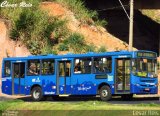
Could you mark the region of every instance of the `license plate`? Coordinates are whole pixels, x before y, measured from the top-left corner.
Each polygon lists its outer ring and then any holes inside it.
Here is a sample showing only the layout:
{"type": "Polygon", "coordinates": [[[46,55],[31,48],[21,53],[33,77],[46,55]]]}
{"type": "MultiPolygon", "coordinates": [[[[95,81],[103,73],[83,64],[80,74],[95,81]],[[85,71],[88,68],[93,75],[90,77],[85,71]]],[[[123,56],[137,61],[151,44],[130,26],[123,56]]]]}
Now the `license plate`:
{"type": "Polygon", "coordinates": [[[145,88],[145,91],[149,91],[150,89],[149,88],[145,88]]]}

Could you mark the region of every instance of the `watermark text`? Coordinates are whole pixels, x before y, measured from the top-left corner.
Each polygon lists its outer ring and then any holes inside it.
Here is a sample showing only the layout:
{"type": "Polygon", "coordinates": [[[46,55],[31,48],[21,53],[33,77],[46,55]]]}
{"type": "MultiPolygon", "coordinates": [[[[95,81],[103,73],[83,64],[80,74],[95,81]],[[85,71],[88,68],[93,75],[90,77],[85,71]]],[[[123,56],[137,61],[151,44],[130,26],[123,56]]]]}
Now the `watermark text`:
{"type": "Polygon", "coordinates": [[[26,3],[28,2],[23,1],[19,3],[11,3],[6,0],[7,1],[4,1],[0,3],[0,7],[5,8],[10,8],[8,7],[12,8],[19,7],[23,7],[27,8],[28,7],[32,7],[32,4],[30,3],[26,3]]]}

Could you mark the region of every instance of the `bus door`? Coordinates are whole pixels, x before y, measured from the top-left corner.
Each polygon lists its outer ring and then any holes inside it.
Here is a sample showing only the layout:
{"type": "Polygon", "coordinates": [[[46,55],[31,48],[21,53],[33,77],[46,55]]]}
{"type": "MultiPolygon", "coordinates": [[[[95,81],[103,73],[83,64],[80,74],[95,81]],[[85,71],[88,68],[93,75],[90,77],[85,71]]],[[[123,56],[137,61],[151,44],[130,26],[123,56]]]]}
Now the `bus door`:
{"type": "Polygon", "coordinates": [[[119,59],[116,59],[115,75],[115,93],[123,93],[121,94],[126,93],[130,93],[130,67],[131,69],[130,65],[131,67],[130,59],[128,58],[123,58],[119,59]]]}
{"type": "Polygon", "coordinates": [[[13,62],[12,65],[12,94],[25,94],[25,62],[13,62]]]}
{"type": "Polygon", "coordinates": [[[57,72],[57,94],[70,94],[71,92],[71,84],[70,86],[71,82],[71,61],[58,61],[58,64],[57,69],[58,67],[57,72]]]}

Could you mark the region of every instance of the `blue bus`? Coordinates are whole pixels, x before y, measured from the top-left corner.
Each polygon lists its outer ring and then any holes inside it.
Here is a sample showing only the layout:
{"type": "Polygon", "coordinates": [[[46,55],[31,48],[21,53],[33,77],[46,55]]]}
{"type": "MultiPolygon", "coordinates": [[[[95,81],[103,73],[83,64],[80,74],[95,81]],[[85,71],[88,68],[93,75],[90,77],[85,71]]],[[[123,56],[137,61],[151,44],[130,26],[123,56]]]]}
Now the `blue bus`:
{"type": "Polygon", "coordinates": [[[133,52],[125,51],[121,51],[101,53],[72,54],[60,55],[53,55],[51,54],[47,55],[43,55],[23,57],[4,58],[2,68],[2,93],[10,95],[32,95],[33,100],[37,101],[41,100],[46,96],[51,96],[54,98],[58,98],[61,96],[84,96],[88,95],[93,96],[99,95],[101,100],[106,101],[111,99],[112,95],[120,95],[124,99],[131,99],[133,96],[133,94],[157,94],[158,88],[158,81],[156,69],[157,58],[157,54],[153,52],[149,51],[139,50],[141,51],[131,51],[133,52]]]}

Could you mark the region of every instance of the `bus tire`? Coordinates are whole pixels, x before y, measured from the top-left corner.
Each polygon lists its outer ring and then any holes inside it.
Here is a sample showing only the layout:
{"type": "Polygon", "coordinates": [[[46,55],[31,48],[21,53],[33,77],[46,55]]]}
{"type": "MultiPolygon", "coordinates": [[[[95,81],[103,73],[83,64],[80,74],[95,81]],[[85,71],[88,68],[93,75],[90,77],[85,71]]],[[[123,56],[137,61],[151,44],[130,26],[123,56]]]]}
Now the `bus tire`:
{"type": "Polygon", "coordinates": [[[101,87],[99,92],[101,100],[104,101],[109,101],[110,100],[112,96],[110,87],[106,85],[101,87]]]}
{"type": "Polygon", "coordinates": [[[35,101],[41,101],[43,98],[42,89],[39,87],[37,86],[33,88],[31,92],[32,99],[35,101]]]}

